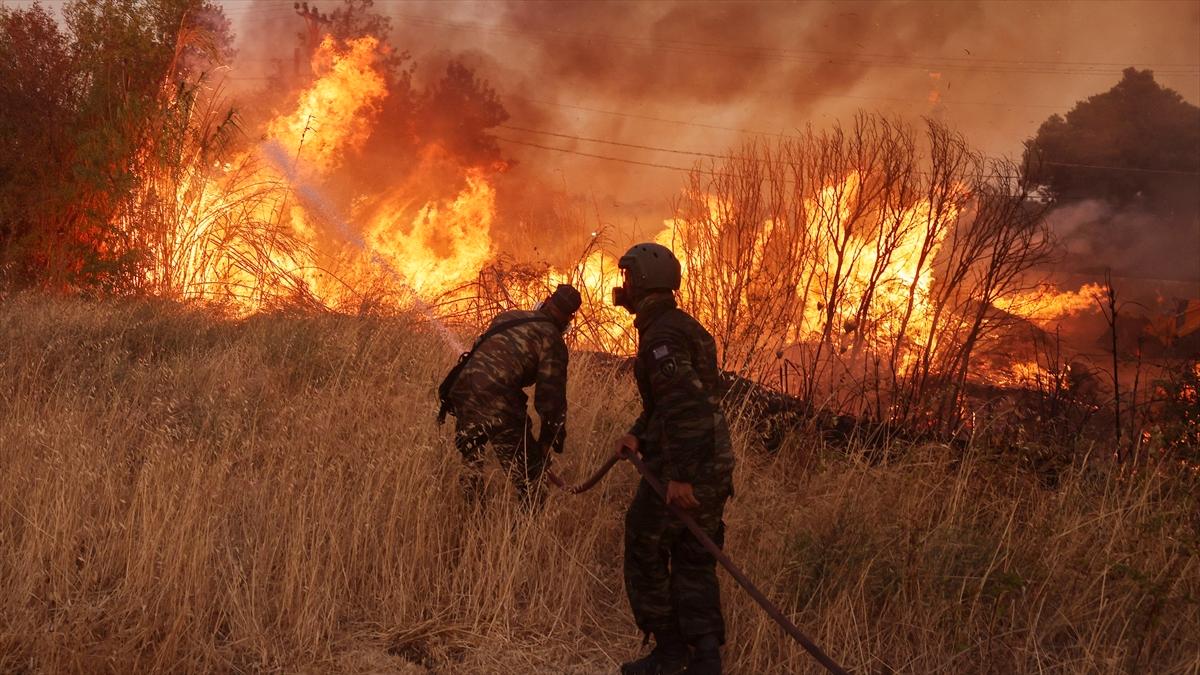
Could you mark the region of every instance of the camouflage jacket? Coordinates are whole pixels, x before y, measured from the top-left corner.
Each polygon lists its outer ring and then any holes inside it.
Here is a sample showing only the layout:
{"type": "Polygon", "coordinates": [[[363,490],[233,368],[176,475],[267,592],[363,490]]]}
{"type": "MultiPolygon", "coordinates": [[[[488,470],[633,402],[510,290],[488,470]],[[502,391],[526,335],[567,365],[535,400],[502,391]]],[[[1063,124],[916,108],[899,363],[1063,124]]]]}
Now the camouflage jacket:
{"type": "Polygon", "coordinates": [[[639,438],[642,453],[652,465],[657,465],[664,479],[690,483],[730,484],[734,462],[728,427],[720,405],[723,392],[717,364],[715,340],[696,320],[676,306],[672,295],[647,298],[639,309],[635,322],[638,333],[638,352],[635,364],[635,373],[644,410],[628,432],[639,438]]]}
{"type": "Polygon", "coordinates": [[[479,345],[459,376],[450,393],[459,420],[483,424],[525,424],[528,397],[522,389],[536,384],[534,405],[542,421],[542,442],[554,438],[559,449],[566,432],[561,432],[566,420],[566,377],[568,362],[568,352],[560,329],[543,312],[514,310],[501,313],[495,317],[489,327],[520,319],[537,317],[547,320],[527,322],[495,334],[479,345]]]}

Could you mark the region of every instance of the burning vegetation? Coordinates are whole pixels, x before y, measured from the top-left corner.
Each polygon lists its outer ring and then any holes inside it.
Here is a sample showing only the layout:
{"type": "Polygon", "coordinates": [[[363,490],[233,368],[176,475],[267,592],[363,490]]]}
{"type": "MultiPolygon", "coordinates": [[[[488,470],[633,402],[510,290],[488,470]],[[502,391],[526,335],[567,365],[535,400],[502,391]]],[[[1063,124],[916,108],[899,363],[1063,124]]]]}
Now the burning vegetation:
{"type": "MultiPolygon", "coordinates": [[[[440,321],[474,329],[496,310],[532,304],[558,281],[580,286],[585,302],[572,337],[576,350],[628,354],[633,346],[628,318],[606,303],[617,272],[607,244],[619,228],[590,226],[581,215],[559,234],[579,252],[546,260],[504,246],[504,233],[515,227],[540,227],[499,210],[502,189],[515,190],[515,163],[505,158],[487,132],[508,117],[495,91],[467,68],[451,60],[443,76],[421,89],[367,4],[348,4],[327,18],[307,9],[309,65],[272,81],[258,110],[276,109],[249,124],[235,110],[222,73],[229,57],[220,9],[184,1],[158,26],[179,26],[159,40],[140,83],[117,82],[97,95],[137,97],[141,106],[121,111],[131,132],[110,154],[99,181],[75,180],[81,192],[56,210],[29,205],[24,220],[9,215],[5,272],[16,285],[150,294],[222,307],[242,316],[290,304],[339,312],[392,311],[419,304],[440,321]]],[[[1047,369],[1034,352],[1040,339],[1081,315],[1099,316],[1105,290],[1098,282],[1062,292],[1048,267],[1058,253],[1047,215],[1054,203],[1032,179],[1036,150],[1021,164],[987,159],[947,127],[930,120],[920,132],[886,115],[862,114],[843,125],[742,145],[693,167],[655,240],[673,248],[685,266],[681,303],[712,330],[721,347],[722,368],[818,407],[944,436],[971,433],[984,406],[979,387],[1036,388],[1070,369],[1047,369]]],[[[31,36],[49,61],[69,43],[43,9],[4,12],[8,33],[31,36]]],[[[66,15],[76,42],[89,40],[83,26],[110,18],[107,5],[77,2],[66,15]]]]}
{"type": "MultiPolygon", "coordinates": [[[[281,3],[282,23],[249,52],[271,55],[271,69],[234,52],[230,21],[210,0],[69,0],[57,16],[42,5],[0,9],[0,404],[0,671],[600,672],[635,632],[620,607],[616,494],[634,484],[615,469],[610,486],[526,513],[492,484],[489,513],[456,498],[457,458],[434,420],[432,392],[460,345],[502,309],[527,308],[567,281],[584,300],[570,332],[570,432],[561,459],[567,476],[601,464],[637,405],[626,366],[637,342],[626,312],[611,305],[618,252],[645,238],[672,248],[683,266],[678,301],[716,337],[738,466],[727,546],[776,603],[858,672],[1197,672],[1200,439],[1200,244],[1200,110],[1141,69],[1041,125],[1018,162],[989,157],[939,115],[952,77],[918,67],[931,114],[919,121],[872,111],[770,135],[695,122],[675,122],[749,139],[710,153],[571,135],[536,113],[479,53],[400,42],[371,0],[344,0],[328,13],[281,3]],[[651,188],[674,175],[651,221],[611,216],[586,186],[554,185],[535,148],[614,164],[651,188]],[[701,159],[684,167],[594,152],[588,143],[701,159]]],[[[522,63],[577,89],[592,83],[667,102],[675,89],[706,103],[750,93],[760,76],[835,98],[866,77],[881,54],[844,55],[869,24],[901,24],[888,48],[915,50],[907,6],[883,3],[804,26],[813,54],[759,49],[790,29],[756,6],[659,2],[619,16],[603,3],[512,3],[483,31],[541,35],[522,63]],[[629,23],[653,15],[651,48],[603,53],[629,23]],[[754,48],[719,51],[712,31],[730,25],[754,48]],[[603,35],[561,30],[594,25],[603,35]]],[[[801,672],[808,662],[744,596],[732,594],[728,654],[732,672],[801,672]]],[[[939,32],[984,26],[993,7],[959,2],[929,20],[939,32]]],[[[979,67],[1021,78],[1016,61],[992,58],[979,67]]],[[[812,103],[795,93],[781,107],[809,120],[812,103]]],[[[410,32],[448,28],[430,16],[411,18],[410,32]]],[[[618,120],[655,118],[608,110],[618,120]]]]}
{"type": "MultiPolygon", "coordinates": [[[[417,305],[439,320],[471,331],[496,310],[531,305],[558,282],[574,282],[585,298],[573,339],[575,349],[627,355],[633,347],[628,319],[606,302],[617,271],[608,246],[622,228],[593,225],[576,213],[547,260],[509,246],[506,234],[519,227],[539,228],[502,209],[507,192],[539,189],[511,178],[520,166],[502,154],[488,132],[508,118],[498,94],[471,70],[451,60],[442,76],[419,84],[405,54],[386,42],[387,24],[364,3],[348,3],[329,16],[304,8],[307,56],[291,76],[277,75],[245,116],[236,113],[224,74],[230,57],[228,27],[217,7],[201,2],[177,2],[147,30],[137,78],[105,79],[103,69],[71,73],[63,54],[112,51],[111,39],[88,32],[88,26],[118,20],[114,4],[79,2],[68,6],[65,34],[42,8],[4,11],[13,56],[35,58],[51,67],[43,89],[64,94],[40,106],[68,123],[76,137],[27,137],[64,170],[83,162],[62,202],[18,205],[5,213],[4,272],[10,284],[89,292],[150,294],[219,307],[244,316],[288,305],[341,312],[394,311],[417,305]],[[108,122],[121,132],[86,158],[88,129],[108,122]],[[78,102],[66,93],[83,81],[92,87],[78,102]],[[116,119],[97,111],[120,100],[116,119]]],[[[1099,323],[1108,287],[1096,282],[1063,289],[1049,267],[1059,253],[1050,213],[1059,195],[1037,180],[1051,180],[1037,150],[1070,137],[1070,121],[1050,121],[1021,164],[987,159],[946,126],[931,120],[919,131],[889,116],[863,113],[847,123],[735,147],[693,166],[655,240],[671,247],[683,262],[685,284],[679,299],[718,339],[724,369],[820,408],[943,436],[972,433],[984,408],[980,387],[1035,389],[1065,373],[1089,370],[1078,357],[1062,369],[1039,362],[1036,346],[1067,323],[1099,323]]],[[[1116,339],[1121,328],[1111,305],[1113,413],[1123,405],[1118,371],[1152,367],[1116,339]]],[[[39,90],[18,81],[8,96],[34,98],[39,90]]]]}

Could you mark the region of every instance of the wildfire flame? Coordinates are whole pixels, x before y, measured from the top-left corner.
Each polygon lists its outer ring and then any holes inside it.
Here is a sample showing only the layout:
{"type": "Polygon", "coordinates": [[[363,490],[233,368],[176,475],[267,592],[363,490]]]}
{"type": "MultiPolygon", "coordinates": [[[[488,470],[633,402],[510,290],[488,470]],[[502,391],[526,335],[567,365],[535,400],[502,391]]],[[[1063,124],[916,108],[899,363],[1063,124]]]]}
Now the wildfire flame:
{"type": "Polygon", "coordinates": [[[371,36],[349,41],[345,49],[340,48],[331,37],[327,37],[316,50],[313,59],[314,82],[299,95],[296,108],[291,114],[279,116],[268,123],[266,129],[267,136],[286,148],[295,148],[298,156],[303,150],[304,165],[321,174],[327,174],[337,168],[347,153],[361,148],[369,136],[375,116],[387,94],[386,80],[377,69],[379,59],[382,55],[378,41],[371,36]]]}
{"type": "MultiPolygon", "coordinates": [[[[330,180],[369,139],[389,90],[381,68],[382,46],[372,37],[340,42],[327,37],[313,54],[313,81],[295,96],[295,105],[263,126],[266,139],[291,152],[294,171],[284,172],[249,151],[216,169],[209,181],[180,188],[179,202],[188,205],[176,231],[172,283],[183,298],[222,299],[248,314],[282,296],[299,295],[330,307],[355,306],[369,293],[414,294],[425,301],[456,298],[500,254],[491,234],[496,221],[496,191],[491,167],[462,167],[451,188],[434,197],[420,187],[445,180],[445,171],[432,171],[441,149],[430,146],[415,163],[418,176],[400,179],[383,191],[348,200],[347,215],[366,251],[347,245],[289,183],[288,175],[299,175],[318,184],[330,180]],[[402,278],[401,289],[377,268],[380,261],[402,278]]],[[[700,206],[700,214],[669,219],[655,240],[676,250],[687,277],[717,278],[732,264],[777,271],[797,263],[773,252],[772,242],[783,229],[800,228],[812,274],[791,289],[801,309],[781,339],[788,342],[873,338],[903,345],[931,334],[931,295],[937,282],[935,261],[959,209],[918,201],[890,212],[888,234],[855,223],[852,213],[866,178],[852,173],[830,183],[804,204],[802,223],[759,222],[746,258],[733,263],[721,239],[738,214],[711,194],[690,195],[700,206]],[[686,245],[697,237],[722,243],[700,253],[686,245]]],[[[588,323],[583,347],[619,353],[631,349],[631,317],[608,304],[609,291],[620,280],[614,255],[592,248],[575,266],[547,270],[539,288],[504,290],[508,304],[531,304],[556,283],[573,282],[583,294],[588,323]]],[[[996,302],[998,308],[1043,323],[1086,310],[1100,287],[1092,285],[1068,294],[1047,287],[996,302]]],[[[751,282],[724,302],[735,310],[698,310],[702,323],[719,324],[718,311],[753,311],[763,294],[776,291],[751,282]]],[[[689,295],[694,284],[680,290],[684,305],[708,306],[689,295]]]]}
{"type": "Polygon", "coordinates": [[[1099,284],[1087,284],[1076,291],[1061,291],[1048,284],[1042,284],[1030,291],[1013,294],[997,300],[994,305],[999,309],[1022,317],[1043,327],[1086,312],[1099,310],[1098,299],[1104,295],[1104,288],[1099,284]]]}
{"type": "MultiPolygon", "coordinates": [[[[272,298],[298,294],[332,307],[353,303],[366,288],[437,296],[469,281],[495,253],[489,230],[495,214],[495,189],[483,169],[464,169],[461,192],[449,199],[424,199],[406,186],[420,183],[413,179],[372,200],[373,207],[349,213],[369,251],[356,250],[337,239],[317,213],[297,197],[280,171],[248,152],[229,163],[238,169],[205,186],[205,193],[177,228],[176,240],[183,243],[176,272],[178,292],[185,298],[226,299],[242,314],[256,311],[272,298]],[[229,227],[221,228],[222,216],[262,224],[261,231],[234,237],[229,227]],[[405,288],[395,288],[371,262],[381,260],[402,277],[405,288]]],[[[265,139],[293,152],[296,173],[319,184],[332,176],[351,154],[361,149],[371,134],[379,110],[388,92],[380,67],[382,48],[376,39],[367,36],[340,44],[328,36],[313,54],[313,82],[297,95],[295,107],[265,124],[265,139]]]]}
{"type": "Polygon", "coordinates": [[[405,199],[404,195],[391,195],[368,226],[367,241],[369,246],[403,274],[412,288],[424,297],[443,294],[473,279],[486,262],[493,258],[495,252],[490,233],[495,213],[495,189],[480,171],[470,171],[466,177],[467,187],[448,203],[429,202],[422,206],[406,228],[398,226],[397,215],[403,211],[399,206],[405,199]]]}

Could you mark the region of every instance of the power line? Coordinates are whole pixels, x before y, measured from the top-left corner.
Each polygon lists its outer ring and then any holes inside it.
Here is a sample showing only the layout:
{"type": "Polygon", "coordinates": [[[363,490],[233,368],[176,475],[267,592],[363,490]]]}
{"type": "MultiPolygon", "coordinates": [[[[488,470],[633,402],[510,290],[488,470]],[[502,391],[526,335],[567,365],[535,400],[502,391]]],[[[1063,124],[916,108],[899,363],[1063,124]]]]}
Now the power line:
{"type": "Polygon", "coordinates": [[[665,169],[687,173],[691,173],[694,169],[686,167],[641,161],[624,158],[589,153],[570,149],[551,146],[499,136],[492,136],[497,140],[508,143],[526,146],[544,150],[577,155],[585,157],[647,167],[665,169]]]}
{"type": "MultiPolygon", "coordinates": [[[[725,131],[765,137],[799,139],[797,135],[780,132],[770,132],[739,127],[724,126],[622,111],[618,111],[553,101],[548,101],[518,96],[505,96],[510,100],[520,101],[536,105],[549,106],[626,118],[642,120],[720,131],[725,131]]],[[[1063,106],[1044,104],[1006,104],[986,102],[976,102],[962,101],[954,104],[991,105],[1006,107],[1033,107],[1053,109],[1062,109],[1063,106]]],[[[826,97],[881,101],[893,101],[917,103],[921,101],[894,98],[821,94],[826,97]]]]}
{"type": "Polygon", "coordinates": [[[698,151],[691,151],[673,148],[658,147],[628,143],[606,139],[583,137],[561,133],[509,125],[498,125],[499,128],[578,141],[605,144],[633,149],[702,157],[725,160],[736,159],[731,156],[698,151]]]}
{"type": "MultiPolygon", "coordinates": [[[[1035,67],[1018,67],[1021,62],[967,63],[955,63],[942,56],[942,62],[917,62],[905,57],[888,57],[884,60],[849,56],[812,58],[820,53],[804,56],[802,52],[770,51],[754,51],[761,48],[749,48],[712,50],[691,46],[698,43],[621,36],[551,29],[512,28],[443,20],[427,16],[401,14],[393,16],[419,25],[456,30],[464,30],[508,36],[526,36],[530,34],[552,35],[584,40],[602,42],[624,47],[648,48],[669,53],[716,56],[729,56],[788,61],[804,64],[867,67],[914,68],[927,71],[952,70],[965,70],[977,73],[1055,74],[1066,75],[1120,75],[1121,69],[1096,69],[1103,64],[1082,62],[1065,63],[1069,68],[1054,68],[1054,62],[1041,62],[1035,67]]],[[[1200,64],[1182,64],[1158,70],[1161,74],[1186,75],[1200,73],[1200,64]]]]}
{"type": "MultiPolygon", "coordinates": [[[[608,139],[587,137],[511,125],[497,125],[501,128],[527,133],[537,134],[576,141],[610,145],[633,149],[731,161],[740,161],[751,159],[765,163],[765,158],[753,158],[657,146],[630,143],[608,139]]],[[[1185,170],[1086,164],[1045,161],[1041,164],[1056,166],[1073,167],[1123,172],[1140,172],[1195,176],[1200,176],[1200,172],[1194,172],[1185,170]]],[[[548,148],[567,152],[569,150],[554,148],[548,148]]],[[[1001,177],[996,174],[991,177],[1001,177]]]]}
{"type": "MultiPolygon", "coordinates": [[[[732,173],[702,169],[699,165],[691,168],[643,161],[607,155],[602,155],[560,147],[550,146],[538,143],[497,136],[491,137],[504,142],[550,151],[647,167],[665,169],[687,173],[695,172],[716,177],[738,177],[732,173]]],[[[765,158],[740,158],[762,163],[768,163],[765,158]]],[[[997,174],[990,174],[983,177],[996,178],[1011,178],[1011,176],[1004,176],[997,174]]],[[[729,156],[710,155],[713,157],[727,159],[739,159],[729,156]]],[[[796,181],[789,179],[783,179],[785,183],[795,185],[796,181]]],[[[919,175],[930,175],[929,172],[913,171],[919,175]]]]}
{"type": "Polygon", "coordinates": [[[1194,176],[1200,176],[1200,172],[1182,170],[1151,168],[1110,166],[1078,163],[1064,162],[1043,161],[1042,164],[1057,166],[1103,170],[1168,174],[1194,176]]]}

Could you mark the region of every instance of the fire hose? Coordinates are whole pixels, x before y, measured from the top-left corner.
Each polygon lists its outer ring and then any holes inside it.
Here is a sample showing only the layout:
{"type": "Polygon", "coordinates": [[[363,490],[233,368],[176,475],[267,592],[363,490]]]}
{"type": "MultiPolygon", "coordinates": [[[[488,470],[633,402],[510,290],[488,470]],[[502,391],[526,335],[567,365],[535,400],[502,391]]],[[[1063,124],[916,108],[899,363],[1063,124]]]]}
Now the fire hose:
{"type": "MultiPolygon", "coordinates": [[[[663,485],[635,453],[624,455],[635,467],[644,479],[664,501],[672,514],[679,519],[702,545],[729,573],[737,582],[784,631],[831,673],[838,675],[848,675],[847,671],[840,666],[798,628],[775,604],[770,601],[732,560],[707,535],[687,512],[669,502],[663,485]]],[[[545,472],[548,480],[557,487],[570,494],[580,494],[592,488],[605,477],[621,457],[613,455],[588,479],[577,485],[569,485],[551,470],[545,472]]]]}

